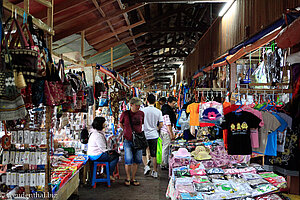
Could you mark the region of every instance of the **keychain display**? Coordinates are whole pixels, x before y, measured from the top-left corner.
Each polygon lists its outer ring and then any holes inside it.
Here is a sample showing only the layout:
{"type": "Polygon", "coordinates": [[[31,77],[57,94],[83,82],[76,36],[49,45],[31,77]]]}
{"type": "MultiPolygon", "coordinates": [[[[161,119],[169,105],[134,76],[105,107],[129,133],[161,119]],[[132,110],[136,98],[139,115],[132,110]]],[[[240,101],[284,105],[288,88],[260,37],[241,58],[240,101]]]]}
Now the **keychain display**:
{"type": "Polygon", "coordinates": [[[11,131],[11,144],[16,144],[17,142],[18,136],[18,132],[16,131],[11,131]]]}
{"type": "Polygon", "coordinates": [[[2,142],[2,148],[5,149],[9,149],[11,146],[11,136],[5,135],[1,138],[2,142]]]}
{"type": "Polygon", "coordinates": [[[4,150],[3,152],[2,163],[3,165],[7,165],[9,163],[9,159],[10,153],[8,150],[4,150]]]}

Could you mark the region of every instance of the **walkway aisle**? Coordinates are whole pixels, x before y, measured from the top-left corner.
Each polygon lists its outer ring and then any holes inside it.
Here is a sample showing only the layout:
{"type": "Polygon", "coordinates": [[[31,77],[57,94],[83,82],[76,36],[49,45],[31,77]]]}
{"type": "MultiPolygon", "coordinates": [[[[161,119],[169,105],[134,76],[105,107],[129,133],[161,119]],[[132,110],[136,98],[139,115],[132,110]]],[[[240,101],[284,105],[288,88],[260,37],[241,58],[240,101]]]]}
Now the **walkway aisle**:
{"type": "Polygon", "coordinates": [[[164,170],[164,171],[159,170],[160,175],[158,179],[154,179],[149,175],[144,177],[143,170],[143,165],[140,165],[139,169],[137,173],[137,180],[142,184],[139,186],[125,186],[124,182],[125,178],[125,172],[123,160],[119,163],[119,167],[121,179],[111,183],[111,187],[109,189],[105,183],[97,183],[97,187],[94,189],[87,187],[79,188],[79,199],[82,200],[113,200],[164,200],[166,199],[165,195],[168,183],[168,171],[164,170]]]}

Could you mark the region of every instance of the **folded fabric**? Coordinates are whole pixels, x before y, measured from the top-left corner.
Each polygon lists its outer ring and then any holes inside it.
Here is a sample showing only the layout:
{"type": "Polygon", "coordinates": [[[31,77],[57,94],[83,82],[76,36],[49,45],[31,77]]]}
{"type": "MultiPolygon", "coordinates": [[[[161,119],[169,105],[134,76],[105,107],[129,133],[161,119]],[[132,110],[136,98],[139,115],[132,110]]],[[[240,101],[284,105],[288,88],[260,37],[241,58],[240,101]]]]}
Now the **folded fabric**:
{"type": "Polygon", "coordinates": [[[238,169],[233,168],[231,169],[225,169],[223,170],[225,175],[232,174],[239,174],[240,172],[240,170],[238,169]]]}
{"type": "Polygon", "coordinates": [[[179,193],[190,193],[195,192],[194,189],[193,185],[191,184],[187,185],[177,185],[176,188],[179,193]]]}
{"type": "Polygon", "coordinates": [[[207,174],[224,174],[224,171],[220,168],[214,168],[207,170],[207,174]]]}
{"type": "Polygon", "coordinates": [[[265,184],[269,182],[263,179],[254,179],[252,180],[248,180],[248,182],[251,186],[255,188],[257,186],[261,184],[265,184]]]}
{"type": "Polygon", "coordinates": [[[213,181],[214,185],[216,194],[217,193],[232,193],[236,192],[236,191],[230,183],[229,181],[225,180],[215,180],[213,181]]]}
{"type": "Polygon", "coordinates": [[[254,197],[269,193],[277,190],[277,187],[276,187],[271,184],[262,184],[260,185],[259,185],[254,189],[252,193],[252,197],[254,197]]]}
{"type": "Polygon", "coordinates": [[[209,182],[205,183],[193,183],[195,190],[195,191],[200,192],[213,192],[215,189],[213,184],[209,182]]]}
{"type": "Polygon", "coordinates": [[[206,175],[206,171],[203,169],[199,169],[195,170],[191,170],[189,171],[192,176],[201,176],[206,175]]]}
{"type": "Polygon", "coordinates": [[[277,177],[278,175],[272,172],[265,172],[258,174],[263,178],[277,177]]]}
{"type": "Polygon", "coordinates": [[[182,200],[199,199],[203,199],[203,197],[201,193],[197,192],[192,192],[194,193],[181,193],[180,195],[182,200]]]}
{"type": "Polygon", "coordinates": [[[285,178],[281,176],[276,176],[278,177],[274,177],[266,178],[264,179],[273,185],[279,188],[285,188],[287,187],[287,183],[285,178]]]}
{"type": "Polygon", "coordinates": [[[249,180],[257,179],[261,179],[262,177],[260,175],[253,173],[243,173],[242,176],[244,179],[248,181],[249,180]]]}
{"type": "Polygon", "coordinates": [[[193,182],[196,183],[205,183],[210,182],[208,177],[206,176],[194,176],[193,178],[193,182]]]}

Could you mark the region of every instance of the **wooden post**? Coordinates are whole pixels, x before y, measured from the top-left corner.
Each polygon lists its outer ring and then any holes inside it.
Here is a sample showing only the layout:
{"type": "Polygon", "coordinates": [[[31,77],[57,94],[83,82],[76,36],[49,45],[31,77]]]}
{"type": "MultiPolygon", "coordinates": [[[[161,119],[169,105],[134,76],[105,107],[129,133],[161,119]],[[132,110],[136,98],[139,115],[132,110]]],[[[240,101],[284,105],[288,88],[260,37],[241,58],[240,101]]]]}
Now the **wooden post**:
{"type": "Polygon", "coordinates": [[[84,45],[85,35],[85,31],[81,31],[81,53],[82,59],[84,56],[84,45]]]}
{"type": "MultiPolygon", "coordinates": [[[[95,66],[92,66],[92,71],[93,69],[92,73],[93,71],[93,87],[95,87],[95,82],[96,70],[95,66]]],[[[94,103],[93,108],[93,120],[96,116],[96,106],[94,103]]]]}
{"type": "Polygon", "coordinates": [[[230,91],[233,92],[234,92],[235,88],[235,84],[237,83],[237,65],[236,63],[232,63],[230,66],[230,91]]]}
{"type": "Polygon", "coordinates": [[[113,69],[113,47],[111,47],[111,69],[113,69]]]}
{"type": "MultiPolygon", "coordinates": [[[[48,184],[51,180],[50,181],[51,177],[50,152],[50,139],[51,117],[52,108],[48,106],[46,108],[46,128],[47,136],[46,134],[47,140],[47,163],[45,167],[45,194],[48,194],[49,190],[49,186],[48,184]]],[[[52,6],[47,8],[47,25],[53,29],[53,13],[54,7],[53,9],[54,1],[55,0],[51,0],[51,4],[52,6]]],[[[50,52],[51,55],[52,53],[52,49],[53,37],[54,36],[50,35],[48,37],[48,49],[50,52]]],[[[44,199],[49,199],[49,196],[48,196],[44,199]]]]}
{"type": "MultiPolygon", "coordinates": [[[[29,15],[29,0],[24,0],[24,9],[27,15],[28,13],[29,15]]],[[[25,189],[25,194],[30,194],[30,186],[26,186],[24,187],[25,189]]],[[[29,164],[24,164],[24,170],[29,170],[29,164]]],[[[25,125],[24,130],[28,129],[29,128],[29,124],[25,123],[27,124],[25,125]]],[[[29,144],[26,144],[24,145],[25,149],[29,148],[29,144]]]]}

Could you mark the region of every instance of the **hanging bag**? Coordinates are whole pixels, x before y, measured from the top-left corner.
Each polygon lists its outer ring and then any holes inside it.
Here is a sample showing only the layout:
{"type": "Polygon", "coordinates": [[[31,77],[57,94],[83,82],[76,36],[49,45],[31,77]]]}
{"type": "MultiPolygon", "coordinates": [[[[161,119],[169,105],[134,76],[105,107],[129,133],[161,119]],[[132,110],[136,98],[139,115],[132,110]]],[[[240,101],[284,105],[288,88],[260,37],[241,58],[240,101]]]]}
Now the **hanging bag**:
{"type": "MultiPolygon", "coordinates": [[[[0,81],[1,85],[0,96],[0,121],[5,120],[13,120],[25,118],[26,114],[26,111],[23,99],[20,94],[19,94],[15,85],[14,77],[12,67],[11,61],[12,58],[8,49],[6,40],[4,37],[3,44],[2,42],[4,49],[0,47],[1,56],[0,59],[0,81]]],[[[0,29],[0,39],[2,39],[2,22],[1,20],[0,29]]],[[[1,2],[0,9],[0,21],[2,18],[2,4],[1,2]]]]}
{"type": "Polygon", "coordinates": [[[138,150],[145,149],[148,147],[148,143],[144,133],[144,131],[143,131],[139,133],[135,132],[133,126],[131,117],[130,112],[131,111],[127,111],[128,116],[131,127],[133,138],[133,145],[134,149],[138,150]]]}
{"type": "Polygon", "coordinates": [[[47,80],[45,80],[44,93],[45,91],[45,104],[49,106],[55,106],[62,105],[65,101],[65,96],[63,88],[63,84],[59,76],[60,67],[60,63],[58,66],[58,70],[54,65],[50,54],[48,51],[49,62],[47,64],[47,80]]]}
{"type": "Polygon", "coordinates": [[[13,19],[9,18],[6,23],[5,26],[11,21],[12,21],[6,37],[5,41],[9,41],[8,40],[11,35],[13,39],[11,41],[9,45],[9,47],[11,58],[12,68],[18,71],[18,72],[22,72],[27,83],[32,83],[35,81],[37,72],[37,64],[38,54],[37,49],[34,49],[34,45],[31,34],[27,28],[25,28],[26,34],[27,35],[29,39],[29,44],[27,41],[25,37],[24,33],[17,20],[13,18],[13,19]],[[17,30],[15,34],[12,34],[12,30],[14,26],[15,25],[17,30]],[[18,46],[19,41],[20,43],[20,49],[18,46]]]}

